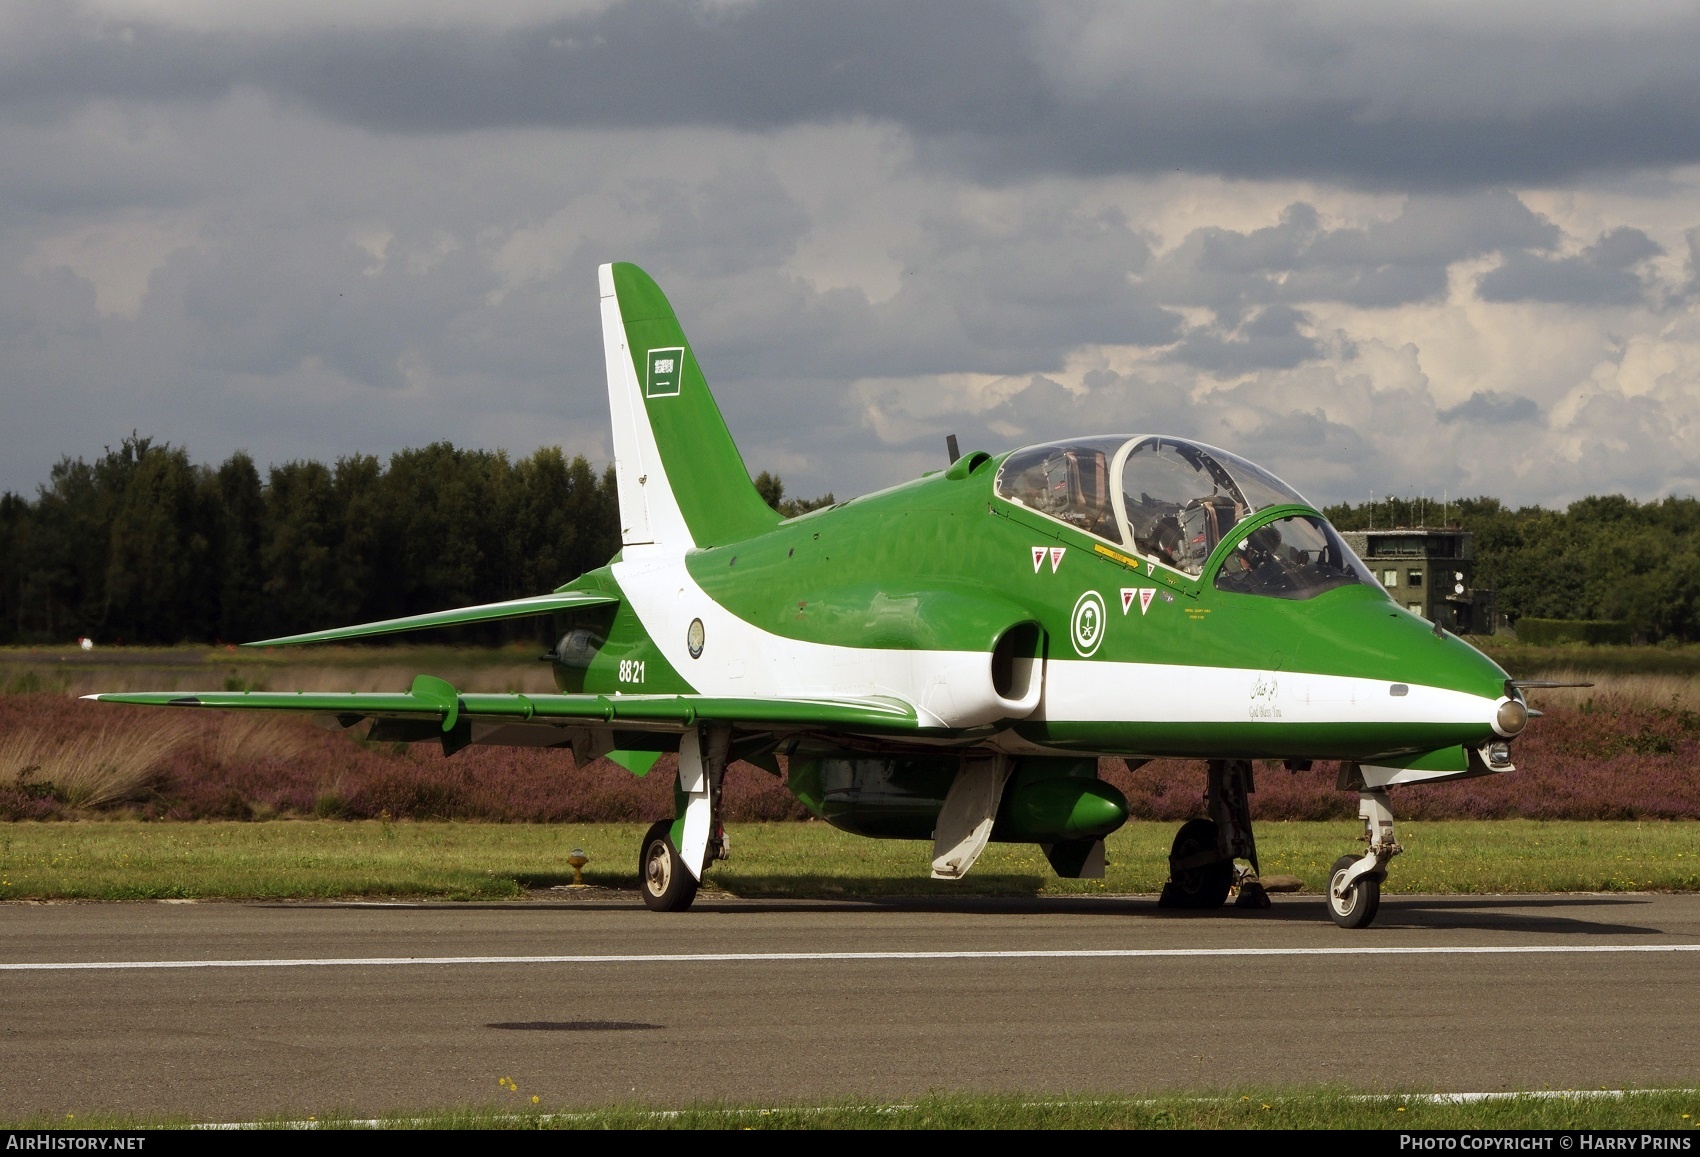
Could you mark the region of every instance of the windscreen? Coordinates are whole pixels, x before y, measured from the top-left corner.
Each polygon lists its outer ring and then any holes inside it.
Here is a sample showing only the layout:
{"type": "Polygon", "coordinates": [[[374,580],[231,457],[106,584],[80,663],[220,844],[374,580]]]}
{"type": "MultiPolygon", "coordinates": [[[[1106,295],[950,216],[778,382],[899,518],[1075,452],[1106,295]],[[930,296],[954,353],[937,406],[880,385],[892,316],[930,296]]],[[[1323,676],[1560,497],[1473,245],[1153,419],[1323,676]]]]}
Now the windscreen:
{"type": "Polygon", "coordinates": [[[1250,532],[1235,545],[1218,570],[1214,585],[1221,591],[1303,600],[1343,585],[1366,584],[1378,587],[1367,568],[1343,542],[1331,526],[1317,517],[1296,515],[1283,518],[1250,532]]]}

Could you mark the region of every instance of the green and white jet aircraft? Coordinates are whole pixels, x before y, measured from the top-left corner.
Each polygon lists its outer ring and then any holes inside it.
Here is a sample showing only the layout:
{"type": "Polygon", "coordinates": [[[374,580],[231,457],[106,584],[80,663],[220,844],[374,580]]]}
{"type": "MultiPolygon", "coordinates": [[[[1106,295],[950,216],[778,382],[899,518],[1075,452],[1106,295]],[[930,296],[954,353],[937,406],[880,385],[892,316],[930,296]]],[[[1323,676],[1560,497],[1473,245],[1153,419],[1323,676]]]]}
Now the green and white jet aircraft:
{"type": "Polygon", "coordinates": [[[1163,904],[1193,908],[1266,905],[1249,813],[1253,760],[1340,762],[1339,788],[1358,792],[1367,848],[1335,862],[1327,899],[1332,918],[1346,928],[1369,924],[1396,844],[1388,787],[1510,772],[1509,745],[1530,718],[1520,684],[1469,644],[1396,605],[1313,505],[1280,479],[1240,457],[1185,439],[1156,435],[1079,437],[994,455],[976,451],[916,480],[785,520],[758,496],[671,305],[648,274],[623,262],[598,270],[623,548],[610,562],[547,595],[261,641],[253,646],[295,645],[526,616],[553,615],[555,694],[470,694],[426,674],[400,693],[178,692],[90,696],[111,703],[310,712],[348,728],[368,719],[373,740],[570,748],[576,764],[606,755],[640,776],[665,752],[679,752],[675,818],[650,828],[639,851],[643,899],[658,911],[689,907],[705,868],[728,851],[719,813],[724,768],[740,759],[779,775],[812,812],[843,830],[878,838],[933,840],[933,877],[961,879],[989,841],[1038,843],[1061,877],[1102,876],[1105,838],[1128,818],[1126,797],[1097,776],[1100,756],[1205,760],[1208,816],[1185,823],[1174,841],[1163,904]]]}

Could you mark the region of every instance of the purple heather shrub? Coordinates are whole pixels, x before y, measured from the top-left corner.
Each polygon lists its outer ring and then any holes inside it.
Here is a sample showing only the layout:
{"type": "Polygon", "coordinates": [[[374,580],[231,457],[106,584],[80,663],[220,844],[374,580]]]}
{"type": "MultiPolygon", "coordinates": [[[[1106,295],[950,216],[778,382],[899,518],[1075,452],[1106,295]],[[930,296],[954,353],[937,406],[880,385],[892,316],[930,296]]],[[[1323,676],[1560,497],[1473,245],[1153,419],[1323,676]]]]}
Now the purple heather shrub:
{"type": "MultiPolygon", "coordinates": [[[[666,755],[641,779],[605,759],[578,769],[566,750],[472,747],[446,758],[435,744],[372,744],[361,739],[364,727],[329,733],[296,716],[254,723],[250,715],[98,705],[48,694],[0,696],[0,738],[21,731],[68,737],[99,725],[115,735],[130,727],[139,738],[165,727],[185,729],[186,738],[157,766],[144,790],[101,810],[157,819],[308,817],[483,820],[506,822],[646,822],[671,815],[676,756],[666,755]]],[[[1400,818],[1700,819],[1700,714],[1681,708],[1611,701],[1554,708],[1513,745],[1514,773],[1396,791],[1394,805],[1400,818]]],[[[1348,820],[1356,816],[1356,797],[1335,789],[1338,765],[1318,762],[1310,771],[1291,773],[1275,762],[1255,764],[1254,818],[1265,820],[1348,820]]],[[[1200,761],[1155,760],[1130,771],[1121,760],[1105,759],[1099,773],[1127,794],[1133,818],[1175,823],[1203,812],[1204,771],[1200,761]]],[[[807,813],[774,775],[737,763],[726,778],[726,816],[735,821],[804,819],[807,813]]],[[[40,783],[0,766],[0,819],[51,819],[77,814],[40,783]]]]}
{"type": "MultiPolygon", "coordinates": [[[[297,716],[268,720],[269,729],[241,744],[229,743],[225,730],[246,716],[210,711],[162,710],[89,703],[46,694],[0,697],[0,735],[23,729],[69,735],[97,720],[110,729],[119,720],[138,734],[191,719],[191,738],[159,765],[145,795],[117,806],[142,818],[182,820],[299,817],[450,819],[520,822],[649,822],[672,814],[677,756],[665,755],[646,776],[639,778],[605,758],[576,769],[569,751],[473,746],[446,758],[435,744],[374,744],[363,741],[364,726],[330,733],[297,716]]],[[[800,819],[808,814],[775,776],[739,763],[727,771],[725,814],[733,821],[800,819]]],[[[62,805],[0,768],[0,819],[47,819],[68,814],[62,805]]]]}

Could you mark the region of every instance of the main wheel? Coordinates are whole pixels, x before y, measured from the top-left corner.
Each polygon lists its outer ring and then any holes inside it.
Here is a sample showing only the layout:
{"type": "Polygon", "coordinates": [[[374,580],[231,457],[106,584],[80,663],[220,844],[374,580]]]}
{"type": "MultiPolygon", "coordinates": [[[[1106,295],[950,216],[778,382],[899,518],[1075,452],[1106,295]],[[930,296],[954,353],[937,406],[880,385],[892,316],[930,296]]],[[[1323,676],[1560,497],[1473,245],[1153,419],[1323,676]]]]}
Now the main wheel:
{"type": "Polygon", "coordinates": [[[641,845],[639,864],[640,889],[646,906],[654,911],[683,911],[691,905],[697,893],[698,882],[685,867],[671,839],[672,821],[664,820],[655,823],[647,831],[641,845]]]}
{"type": "Polygon", "coordinates": [[[1159,902],[1161,906],[1190,909],[1212,909],[1220,907],[1225,903],[1234,882],[1234,865],[1231,859],[1180,869],[1173,867],[1176,862],[1206,851],[1214,851],[1218,845],[1218,828],[1216,822],[1206,819],[1193,819],[1184,824],[1177,834],[1171,848],[1171,879],[1165,886],[1159,902]]]}
{"type": "Polygon", "coordinates": [[[1378,910],[1380,894],[1380,877],[1374,874],[1360,876],[1342,896],[1337,896],[1335,884],[1362,857],[1346,854],[1335,861],[1330,874],[1326,899],[1330,916],[1340,927],[1354,929],[1366,927],[1372,922],[1378,910]]]}

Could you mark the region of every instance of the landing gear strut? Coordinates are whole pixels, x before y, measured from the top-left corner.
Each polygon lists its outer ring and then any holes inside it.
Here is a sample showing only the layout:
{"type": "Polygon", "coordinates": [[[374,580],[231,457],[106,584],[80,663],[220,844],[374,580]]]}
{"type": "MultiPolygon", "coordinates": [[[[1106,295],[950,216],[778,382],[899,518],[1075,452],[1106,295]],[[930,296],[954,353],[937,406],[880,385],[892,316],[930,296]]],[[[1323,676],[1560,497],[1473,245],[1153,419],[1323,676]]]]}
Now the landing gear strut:
{"type": "Polygon", "coordinates": [[[1403,850],[1394,838],[1394,820],[1385,791],[1366,789],[1359,792],[1359,815],[1365,824],[1368,849],[1362,856],[1343,856],[1334,863],[1328,885],[1327,900],[1330,917],[1341,927],[1354,929],[1368,926],[1377,914],[1381,882],[1385,879],[1387,862],[1403,850]]]}
{"type": "Polygon", "coordinates": [[[1249,812],[1249,794],[1255,790],[1251,764],[1244,760],[1211,760],[1208,765],[1207,807],[1212,818],[1189,820],[1176,836],[1170,852],[1170,877],[1159,900],[1159,907],[1202,909],[1222,907],[1237,881],[1240,887],[1236,907],[1267,908],[1271,904],[1257,877],[1259,873],[1257,852],[1249,812]],[[1236,858],[1249,862],[1250,870],[1242,876],[1235,866],[1236,858]]]}

